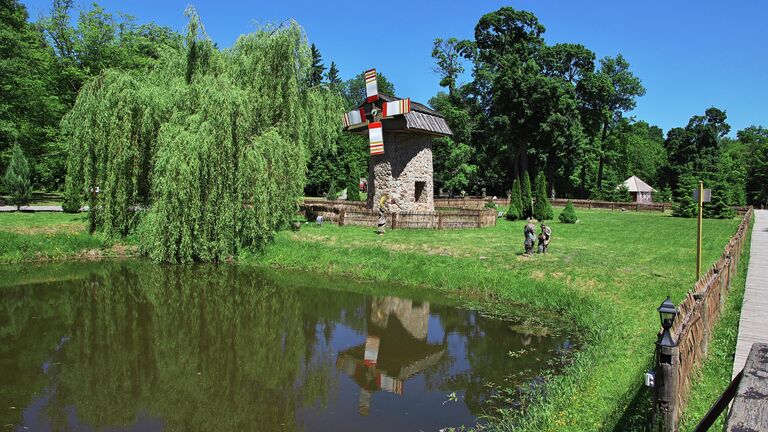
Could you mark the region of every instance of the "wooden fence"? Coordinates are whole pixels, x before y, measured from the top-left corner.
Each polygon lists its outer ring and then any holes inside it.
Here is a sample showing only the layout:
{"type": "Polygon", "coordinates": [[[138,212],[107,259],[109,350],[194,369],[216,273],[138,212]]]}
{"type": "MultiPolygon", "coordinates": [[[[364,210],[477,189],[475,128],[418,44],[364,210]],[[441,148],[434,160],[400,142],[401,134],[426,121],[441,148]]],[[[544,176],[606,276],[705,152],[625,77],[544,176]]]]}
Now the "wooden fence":
{"type": "MultiPolygon", "coordinates": [[[[645,211],[656,211],[663,212],[672,209],[672,203],[650,203],[646,204],[630,202],[626,203],[605,201],[601,201],[570,199],[575,208],[620,210],[645,211]]],[[[465,197],[461,198],[434,198],[435,207],[440,208],[484,208],[488,202],[493,202],[500,207],[505,208],[509,206],[509,199],[505,198],[500,198],[465,197]]],[[[556,198],[550,201],[555,206],[565,207],[569,199],[560,198],[556,198]]]]}
{"type": "MultiPolygon", "coordinates": [[[[388,229],[439,229],[480,228],[496,225],[497,212],[490,209],[463,209],[453,210],[439,209],[435,211],[387,213],[386,217],[388,229]]],[[[311,220],[321,215],[325,221],[335,223],[340,225],[377,226],[378,218],[378,212],[359,205],[339,205],[331,201],[326,201],[321,204],[305,203],[302,207],[305,216],[311,220]]]]}
{"type": "Polygon", "coordinates": [[[737,231],[730,239],[721,256],[698,280],[679,306],[679,312],[670,330],[673,339],[678,346],[666,350],[662,348],[656,355],[656,385],[654,389],[654,407],[662,430],[674,431],[689,397],[692,377],[706,355],[713,327],[719,319],[723,304],[737,271],[753,212],[750,206],[746,211],[737,231]]]}

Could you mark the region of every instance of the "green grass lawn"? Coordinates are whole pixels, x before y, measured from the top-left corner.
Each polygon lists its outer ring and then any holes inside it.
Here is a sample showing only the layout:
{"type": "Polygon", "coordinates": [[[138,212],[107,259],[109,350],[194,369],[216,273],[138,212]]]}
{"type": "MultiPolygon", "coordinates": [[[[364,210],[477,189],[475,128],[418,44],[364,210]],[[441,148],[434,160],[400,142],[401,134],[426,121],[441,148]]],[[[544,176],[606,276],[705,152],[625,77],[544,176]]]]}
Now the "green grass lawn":
{"type": "MultiPolygon", "coordinates": [[[[579,224],[565,225],[554,222],[550,255],[522,257],[523,222],[500,221],[494,228],[461,230],[395,230],[378,237],[371,228],[307,224],[297,233],[281,232],[264,255],[242,257],[243,262],[337,274],[346,274],[352,277],[433,287],[461,295],[480,296],[552,309],[572,318],[586,342],[567,372],[551,381],[547,403],[535,405],[523,419],[510,417],[500,423],[500,429],[511,429],[517,424],[528,430],[630,430],[641,428],[650,405],[648,392],[642,385],[644,372],[651,366],[655,339],[659,324],[656,308],[668,294],[678,304],[695,280],[695,220],[674,218],[658,213],[618,212],[579,209],[579,224]]],[[[718,258],[739,220],[704,220],[704,267],[708,266],[718,258]]]]}
{"type": "Polygon", "coordinates": [[[129,248],[109,242],[99,235],[88,235],[87,230],[87,214],[46,213],[36,213],[2,212],[0,216],[0,263],[12,263],[29,261],[52,260],[78,258],[89,259],[110,256],[132,254],[134,248],[129,248]]]}

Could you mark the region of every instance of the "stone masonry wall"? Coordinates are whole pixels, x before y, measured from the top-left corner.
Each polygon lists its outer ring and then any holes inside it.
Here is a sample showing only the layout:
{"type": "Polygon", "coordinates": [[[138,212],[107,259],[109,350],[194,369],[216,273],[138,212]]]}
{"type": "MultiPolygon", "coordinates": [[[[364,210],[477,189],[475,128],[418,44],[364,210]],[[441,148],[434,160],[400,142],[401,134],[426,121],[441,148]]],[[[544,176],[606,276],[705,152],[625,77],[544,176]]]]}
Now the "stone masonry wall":
{"type": "Polygon", "coordinates": [[[387,206],[388,211],[397,213],[408,211],[434,211],[433,189],[432,136],[424,135],[384,132],[384,155],[371,156],[369,163],[369,178],[368,207],[378,209],[380,196],[385,193],[389,195],[390,203],[393,198],[395,203],[391,203],[387,206]],[[416,200],[416,194],[417,182],[424,182],[418,202],[416,200]]]}

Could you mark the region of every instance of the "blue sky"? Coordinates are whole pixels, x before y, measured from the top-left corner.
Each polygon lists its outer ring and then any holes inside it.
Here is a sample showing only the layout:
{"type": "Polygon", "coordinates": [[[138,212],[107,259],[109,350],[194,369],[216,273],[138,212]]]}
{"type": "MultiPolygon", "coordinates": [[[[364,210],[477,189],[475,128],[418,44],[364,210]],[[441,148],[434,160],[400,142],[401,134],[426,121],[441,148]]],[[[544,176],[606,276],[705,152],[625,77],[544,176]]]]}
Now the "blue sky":
{"type": "MultiPolygon", "coordinates": [[[[623,53],[647,89],[646,95],[637,101],[637,108],[629,114],[665,129],[685,125],[690,117],[712,106],[726,110],[733,132],[753,124],[768,126],[768,1],[750,0],[729,2],[705,0],[667,1],[470,1],[387,1],[368,9],[371,3],[346,1],[329,2],[287,1],[199,1],[193,2],[202,18],[208,34],[222,47],[230,47],[240,34],[251,32],[261,23],[279,22],[292,17],[304,27],[310,41],[318,45],[327,66],[332,59],[340,67],[342,78],[346,79],[374,66],[394,82],[399,96],[425,102],[439,90],[438,79],[432,71],[431,47],[435,37],[471,38],[475,24],[482,15],[506,5],[534,12],[547,29],[544,39],[551,44],[561,42],[582,43],[601,57],[623,53]]],[[[190,2],[186,0],[133,0],[128,2],[99,0],[111,12],[121,11],[135,16],[140,23],[154,21],[180,31],[185,27],[184,9],[190,2]]],[[[21,0],[28,6],[32,20],[49,10],[52,0],[21,0]]],[[[87,6],[91,2],[75,0],[78,7],[87,6]]]]}

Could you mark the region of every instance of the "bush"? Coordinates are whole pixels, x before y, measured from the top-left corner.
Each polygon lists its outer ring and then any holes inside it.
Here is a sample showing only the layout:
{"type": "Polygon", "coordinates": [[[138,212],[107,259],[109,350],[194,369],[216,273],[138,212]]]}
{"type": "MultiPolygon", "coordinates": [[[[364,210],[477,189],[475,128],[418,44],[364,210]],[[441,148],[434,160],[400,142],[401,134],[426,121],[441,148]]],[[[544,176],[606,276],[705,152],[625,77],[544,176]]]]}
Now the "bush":
{"type": "Polygon", "coordinates": [[[512,201],[506,213],[506,219],[511,221],[515,221],[520,219],[522,218],[522,214],[520,210],[517,206],[514,201],[512,201]]]}
{"type": "Polygon", "coordinates": [[[492,200],[487,202],[486,203],[484,206],[486,208],[496,210],[498,209],[498,207],[492,200]]]}
{"type": "Polygon", "coordinates": [[[76,186],[75,186],[70,182],[66,182],[65,190],[64,195],[64,199],[62,204],[62,208],[65,213],[78,213],[81,207],[82,201],[81,196],[76,186]]]}
{"type": "Polygon", "coordinates": [[[563,211],[559,214],[559,219],[561,223],[573,224],[577,222],[578,218],[571,200],[568,200],[567,204],[563,211]]]}

